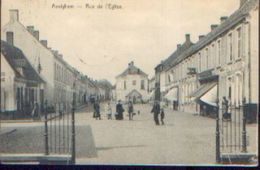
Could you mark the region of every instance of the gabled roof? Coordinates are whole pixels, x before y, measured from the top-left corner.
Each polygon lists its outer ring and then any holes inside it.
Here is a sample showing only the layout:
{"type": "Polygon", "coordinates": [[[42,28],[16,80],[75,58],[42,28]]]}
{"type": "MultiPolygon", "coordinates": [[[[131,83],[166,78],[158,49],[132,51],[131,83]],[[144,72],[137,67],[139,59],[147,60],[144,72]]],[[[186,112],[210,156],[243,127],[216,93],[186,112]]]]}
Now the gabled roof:
{"type": "Polygon", "coordinates": [[[120,77],[124,77],[124,76],[137,74],[145,76],[149,76],[140,69],[135,66],[133,62],[131,62],[130,64],[129,62],[128,68],[126,70],[116,77],[116,78],[120,77]]]}
{"type": "Polygon", "coordinates": [[[36,71],[29,62],[26,57],[20,49],[7,43],[7,42],[1,40],[1,52],[6,59],[7,61],[15,71],[16,72],[16,76],[21,77],[27,80],[36,81],[40,83],[44,82],[44,80],[40,77],[36,71]],[[22,76],[18,70],[18,68],[22,68],[23,70],[23,74],[22,76]]]}
{"type": "Polygon", "coordinates": [[[250,0],[248,1],[236,11],[225,21],[216,28],[207,34],[203,39],[198,41],[198,42],[185,51],[175,59],[172,66],[177,64],[186,58],[190,56],[198,51],[204,47],[209,44],[214,40],[216,39],[221,35],[229,30],[240,22],[249,14],[250,10],[257,5],[258,5],[259,0],[250,0]]]}

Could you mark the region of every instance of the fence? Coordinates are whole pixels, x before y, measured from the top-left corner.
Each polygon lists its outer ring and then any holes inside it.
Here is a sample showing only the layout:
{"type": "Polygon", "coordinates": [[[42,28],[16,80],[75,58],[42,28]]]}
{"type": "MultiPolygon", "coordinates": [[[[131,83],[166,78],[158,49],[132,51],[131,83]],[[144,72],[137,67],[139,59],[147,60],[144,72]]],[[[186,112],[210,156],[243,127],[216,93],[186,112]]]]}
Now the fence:
{"type": "Polygon", "coordinates": [[[223,107],[219,110],[219,102],[218,105],[217,109],[216,128],[216,161],[219,163],[223,162],[227,162],[231,164],[235,162],[244,163],[248,162],[249,160],[253,155],[247,153],[247,147],[249,144],[246,127],[246,117],[245,104],[245,100],[244,98],[242,105],[236,105],[236,103],[233,104],[235,105],[228,106],[228,108],[223,107]]]}
{"type": "MultiPolygon", "coordinates": [[[[0,139],[0,144],[2,145],[0,151],[1,155],[0,158],[0,162],[37,162],[41,164],[74,164],[75,162],[75,102],[73,102],[73,106],[70,112],[64,112],[60,111],[48,112],[47,107],[47,102],[46,100],[44,110],[44,121],[38,121],[35,126],[26,127],[26,128],[20,126],[16,133],[8,135],[2,136],[0,139]]],[[[0,129],[1,127],[1,117],[0,119],[0,129]]]]}

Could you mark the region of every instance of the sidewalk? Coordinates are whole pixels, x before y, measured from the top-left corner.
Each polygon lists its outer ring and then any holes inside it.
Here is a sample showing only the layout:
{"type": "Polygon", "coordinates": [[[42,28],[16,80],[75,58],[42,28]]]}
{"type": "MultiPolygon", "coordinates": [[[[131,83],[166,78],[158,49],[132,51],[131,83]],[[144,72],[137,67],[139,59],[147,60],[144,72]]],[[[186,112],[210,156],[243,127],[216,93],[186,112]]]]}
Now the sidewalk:
{"type": "Polygon", "coordinates": [[[0,137],[5,135],[10,134],[16,131],[17,129],[16,128],[12,128],[8,127],[10,128],[5,127],[1,127],[0,130],[0,137]]]}
{"type": "MultiPolygon", "coordinates": [[[[33,118],[27,119],[23,119],[7,120],[1,120],[1,123],[27,123],[40,122],[44,122],[45,118],[45,116],[43,112],[40,116],[42,117],[39,119],[31,119],[33,118]]],[[[59,117],[59,113],[49,113],[47,117],[48,120],[54,119],[58,117],[59,117]]],[[[79,106],[79,107],[75,109],[75,112],[82,110],[87,107],[86,105],[83,105],[79,106]]],[[[67,114],[69,113],[65,113],[65,115],[67,114]]]]}

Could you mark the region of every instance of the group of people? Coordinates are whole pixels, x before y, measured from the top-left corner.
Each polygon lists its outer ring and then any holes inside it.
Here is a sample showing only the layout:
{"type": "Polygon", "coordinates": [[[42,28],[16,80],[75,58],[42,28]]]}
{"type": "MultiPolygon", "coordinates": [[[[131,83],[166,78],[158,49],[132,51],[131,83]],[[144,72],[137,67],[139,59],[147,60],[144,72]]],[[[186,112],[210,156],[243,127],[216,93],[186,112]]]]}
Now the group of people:
{"type": "MultiPolygon", "coordinates": [[[[160,125],[160,121],[161,122],[161,125],[164,125],[164,119],[165,115],[164,108],[160,106],[160,102],[159,101],[155,101],[153,107],[151,111],[152,114],[153,112],[153,116],[155,123],[155,125],[160,125]],[[160,116],[160,120],[159,119],[159,114],[160,116]]],[[[121,102],[121,100],[120,99],[116,105],[116,111],[114,114],[116,120],[123,120],[124,118],[124,114],[125,110],[121,102]]],[[[93,106],[94,107],[94,111],[93,116],[97,120],[101,120],[100,108],[100,104],[99,101],[96,101],[93,106]]],[[[132,101],[129,101],[127,106],[128,108],[127,113],[128,111],[129,120],[133,120],[133,116],[137,113],[134,113],[134,106],[132,101]]],[[[113,113],[112,109],[111,104],[112,103],[108,102],[105,107],[105,111],[107,115],[107,119],[113,120],[113,113]]]]}
{"type": "MultiPolygon", "coordinates": [[[[124,115],[123,114],[125,111],[121,102],[121,100],[119,100],[116,106],[116,112],[114,113],[116,121],[117,120],[122,120],[124,119],[124,115]]],[[[100,105],[99,101],[95,101],[94,106],[93,104],[94,110],[93,117],[97,119],[95,120],[101,120],[100,105]]],[[[112,103],[108,102],[105,107],[105,111],[107,115],[107,119],[113,120],[113,114],[111,104],[112,103]]],[[[129,101],[128,104],[128,112],[129,120],[133,120],[133,115],[135,115],[134,111],[134,107],[132,101],[129,101]]]]}

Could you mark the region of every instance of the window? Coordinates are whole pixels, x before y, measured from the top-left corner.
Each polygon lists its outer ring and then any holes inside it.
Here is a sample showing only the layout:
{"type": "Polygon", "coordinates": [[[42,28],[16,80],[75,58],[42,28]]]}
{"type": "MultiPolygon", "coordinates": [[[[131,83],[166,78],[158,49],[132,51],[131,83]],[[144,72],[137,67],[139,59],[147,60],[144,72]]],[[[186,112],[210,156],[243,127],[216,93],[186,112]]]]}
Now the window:
{"type": "Polygon", "coordinates": [[[238,50],[237,53],[238,58],[242,57],[241,56],[241,48],[242,46],[241,41],[242,43],[241,38],[241,28],[238,28],[237,31],[238,38],[237,41],[237,46],[238,44],[237,49],[238,50]]]}
{"type": "Polygon", "coordinates": [[[171,78],[169,73],[168,78],[168,82],[170,83],[171,82],[171,78]]]}
{"type": "Polygon", "coordinates": [[[217,49],[218,47],[217,52],[217,65],[220,65],[221,60],[220,62],[221,58],[221,42],[219,39],[218,44],[218,46],[217,49]]]}
{"type": "Polygon", "coordinates": [[[13,45],[13,32],[6,32],[6,39],[7,43],[8,43],[12,45],[13,45]]]}
{"type": "Polygon", "coordinates": [[[54,63],[54,77],[55,81],[57,77],[56,74],[57,70],[56,69],[56,63],[54,63]]]}
{"type": "Polygon", "coordinates": [[[144,80],[141,80],[141,89],[144,90],[145,88],[145,84],[144,80]]]}
{"type": "Polygon", "coordinates": [[[205,70],[207,70],[209,67],[208,61],[209,57],[209,52],[207,47],[206,51],[206,55],[205,60],[206,58],[205,68],[206,66],[205,70]]]}
{"type": "Polygon", "coordinates": [[[132,85],[135,86],[136,84],[136,80],[133,80],[132,85]]]}
{"type": "Polygon", "coordinates": [[[216,57],[215,56],[215,46],[216,45],[212,44],[211,49],[210,60],[209,65],[210,63],[210,67],[214,67],[216,57]]]}
{"type": "Polygon", "coordinates": [[[232,47],[233,49],[232,44],[232,34],[229,34],[228,37],[228,51],[229,57],[229,61],[232,61],[233,60],[232,51],[233,51],[232,47]]]}
{"type": "Polygon", "coordinates": [[[1,77],[4,77],[5,76],[5,72],[1,72],[1,77]]]}
{"type": "Polygon", "coordinates": [[[229,86],[228,94],[228,98],[231,99],[231,94],[232,96],[231,92],[232,93],[231,89],[232,91],[231,86],[229,86]]]}
{"type": "Polygon", "coordinates": [[[126,86],[126,81],[124,81],[124,89],[128,88],[126,86]]]}
{"type": "Polygon", "coordinates": [[[201,61],[202,63],[201,58],[201,53],[198,53],[198,72],[202,71],[201,70],[201,61]]]}

